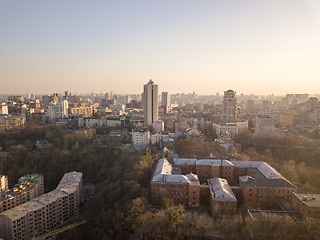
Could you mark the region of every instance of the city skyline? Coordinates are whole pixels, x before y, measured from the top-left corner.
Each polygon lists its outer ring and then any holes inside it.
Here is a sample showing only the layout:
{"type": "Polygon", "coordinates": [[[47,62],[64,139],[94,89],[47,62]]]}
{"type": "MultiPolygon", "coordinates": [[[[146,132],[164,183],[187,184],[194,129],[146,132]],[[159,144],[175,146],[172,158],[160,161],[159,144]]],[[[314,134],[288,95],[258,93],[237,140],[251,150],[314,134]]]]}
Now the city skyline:
{"type": "Polygon", "coordinates": [[[267,1],[262,2],[242,1],[204,1],[200,2],[186,1],[173,1],[151,2],[147,1],[116,3],[101,1],[48,1],[40,3],[32,0],[27,3],[16,1],[0,1],[0,29],[2,33],[0,40],[0,76],[1,86],[0,93],[34,93],[38,94],[64,91],[68,89],[75,93],[100,92],[113,91],[120,94],[139,94],[144,90],[140,87],[149,79],[153,79],[160,87],[159,92],[165,91],[170,93],[183,92],[195,92],[201,95],[213,95],[218,92],[222,93],[227,89],[236,89],[238,93],[265,95],[271,94],[282,95],[289,93],[307,93],[314,94],[318,92],[320,74],[318,67],[320,52],[318,45],[320,38],[320,4],[319,0],[301,1],[267,1]]]}

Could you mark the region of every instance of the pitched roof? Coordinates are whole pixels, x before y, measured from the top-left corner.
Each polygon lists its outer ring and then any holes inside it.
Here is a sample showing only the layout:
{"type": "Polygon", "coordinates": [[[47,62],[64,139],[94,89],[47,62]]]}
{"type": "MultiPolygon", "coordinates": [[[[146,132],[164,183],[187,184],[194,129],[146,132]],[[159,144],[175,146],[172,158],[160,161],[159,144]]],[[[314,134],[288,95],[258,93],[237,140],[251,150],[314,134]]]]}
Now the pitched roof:
{"type": "Polygon", "coordinates": [[[208,180],[208,183],[212,199],[214,200],[223,201],[228,201],[237,202],[237,200],[227,180],[221,178],[215,177],[213,178],[208,180]]]}

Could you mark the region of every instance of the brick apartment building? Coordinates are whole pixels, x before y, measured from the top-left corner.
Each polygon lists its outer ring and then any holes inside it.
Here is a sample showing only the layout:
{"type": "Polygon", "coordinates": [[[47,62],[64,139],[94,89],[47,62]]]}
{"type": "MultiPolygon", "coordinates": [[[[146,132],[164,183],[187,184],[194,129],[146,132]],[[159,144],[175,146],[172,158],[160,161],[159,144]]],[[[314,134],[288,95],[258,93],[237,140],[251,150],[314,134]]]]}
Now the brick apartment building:
{"type": "Polygon", "coordinates": [[[196,175],[190,173],[186,175],[181,174],[181,169],[178,167],[172,165],[167,159],[163,158],[164,159],[160,159],[155,170],[151,184],[151,202],[159,204],[162,202],[163,198],[169,198],[173,199],[175,204],[182,204],[186,206],[191,206],[198,207],[200,199],[200,183],[196,175]]]}
{"type": "Polygon", "coordinates": [[[210,206],[212,214],[216,216],[227,215],[232,215],[236,213],[237,207],[237,199],[234,194],[227,180],[221,178],[215,177],[211,178],[213,179],[208,179],[208,183],[210,191],[210,206]]]}

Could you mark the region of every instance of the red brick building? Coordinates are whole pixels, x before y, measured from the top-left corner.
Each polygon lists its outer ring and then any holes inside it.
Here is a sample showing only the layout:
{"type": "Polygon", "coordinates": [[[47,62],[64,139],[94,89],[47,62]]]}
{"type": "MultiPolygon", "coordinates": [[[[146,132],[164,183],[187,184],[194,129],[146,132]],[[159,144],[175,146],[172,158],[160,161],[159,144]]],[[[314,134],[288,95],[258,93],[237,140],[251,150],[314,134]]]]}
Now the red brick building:
{"type": "Polygon", "coordinates": [[[307,217],[311,217],[320,218],[320,194],[315,194],[297,193],[293,193],[292,203],[292,207],[298,212],[302,214],[303,216],[307,217]]]}
{"type": "Polygon", "coordinates": [[[237,200],[227,180],[221,178],[215,177],[213,178],[208,180],[208,184],[210,189],[210,203],[211,211],[214,216],[231,215],[235,214],[237,209],[237,200]]]}
{"type": "Polygon", "coordinates": [[[182,204],[188,206],[198,207],[200,200],[200,184],[197,176],[193,174],[189,174],[185,175],[181,174],[181,168],[173,166],[167,159],[164,158],[159,160],[158,164],[151,182],[151,202],[156,204],[160,204],[164,198],[169,198],[173,199],[175,204],[182,204]]]}
{"type": "MultiPolygon", "coordinates": [[[[213,213],[220,215],[223,213],[231,214],[235,214],[234,206],[241,204],[248,208],[271,208],[277,205],[278,198],[283,198],[291,202],[293,192],[296,192],[296,187],[289,181],[282,176],[268,164],[264,162],[248,161],[231,161],[224,159],[215,159],[211,158],[205,159],[194,159],[174,158],[169,160],[165,159],[160,159],[151,184],[151,198],[153,203],[160,203],[164,196],[172,198],[176,203],[180,203],[189,206],[198,206],[200,198],[200,184],[204,184],[208,182],[211,193],[210,198],[213,213]],[[213,183],[219,185],[222,192],[228,190],[228,196],[232,197],[233,201],[227,205],[221,203],[216,199],[214,194],[213,183]],[[221,210],[217,212],[215,206],[220,206],[221,210]],[[217,180],[213,181],[213,179],[219,178],[219,184],[217,180]],[[221,208],[223,206],[228,206],[228,208],[221,208]],[[236,190],[235,194],[232,189],[236,190]]],[[[206,195],[203,187],[203,192],[202,196],[206,195]]],[[[221,194],[227,196],[226,193],[221,194]]]]}

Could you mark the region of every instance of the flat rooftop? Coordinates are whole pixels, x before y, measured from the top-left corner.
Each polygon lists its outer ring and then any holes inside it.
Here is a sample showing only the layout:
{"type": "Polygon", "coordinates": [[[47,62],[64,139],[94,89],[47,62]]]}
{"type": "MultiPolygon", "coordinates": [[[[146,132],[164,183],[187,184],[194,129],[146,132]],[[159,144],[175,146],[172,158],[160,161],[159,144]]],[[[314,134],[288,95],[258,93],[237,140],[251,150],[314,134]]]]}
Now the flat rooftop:
{"type": "Polygon", "coordinates": [[[58,199],[62,199],[63,197],[68,196],[68,193],[64,192],[65,191],[54,190],[50,192],[40,196],[40,197],[35,198],[34,200],[39,202],[45,205],[51,204],[52,203],[58,200],[58,199]]]}
{"type": "Polygon", "coordinates": [[[43,175],[39,174],[29,174],[31,175],[27,175],[20,178],[19,179],[17,184],[26,183],[26,182],[30,183],[34,183],[37,184],[42,178],[43,180],[43,175]]]}
{"type": "Polygon", "coordinates": [[[77,190],[82,179],[82,173],[78,172],[71,172],[64,174],[64,175],[56,189],[57,190],[64,191],[68,193],[71,193],[77,190]]]}
{"type": "Polygon", "coordinates": [[[320,208],[320,194],[314,194],[298,193],[294,193],[295,195],[309,207],[311,207],[320,208]]]}
{"type": "Polygon", "coordinates": [[[6,217],[13,221],[14,221],[21,218],[22,217],[26,216],[29,213],[38,210],[42,209],[45,205],[37,201],[33,200],[30,201],[16,207],[6,211],[0,214],[1,215],[6,217]]]}
{"type": "Polygon", "coordinates": [[[237,200],[227,180],[222,178],[214,177],[214,178],[208,180],[207,179],[210,190],[212,200],[223,201],[228,201],[237,202],[237,200]]]}
{"type": "Polygon", "coordinates": [[[20,184],[14,187],[7,191],[7,193],[9,193],[13,195],[20,195],[20,194],[31,190],[36,187],[34,186],[36,185],[29,183],[24,183],[20,184]]]}
{"type": "Polygon", "coordinates": [[[157,166],[154,172],[152,182],[157,182],[178,183],[182,183],[194,185],[200,185],[197,175],[193,174],[182,175],[181,172],[181,166],[172,165],[166,158],[163,158],[158,161],[157,166]]]}

